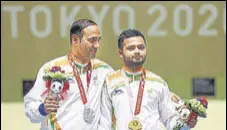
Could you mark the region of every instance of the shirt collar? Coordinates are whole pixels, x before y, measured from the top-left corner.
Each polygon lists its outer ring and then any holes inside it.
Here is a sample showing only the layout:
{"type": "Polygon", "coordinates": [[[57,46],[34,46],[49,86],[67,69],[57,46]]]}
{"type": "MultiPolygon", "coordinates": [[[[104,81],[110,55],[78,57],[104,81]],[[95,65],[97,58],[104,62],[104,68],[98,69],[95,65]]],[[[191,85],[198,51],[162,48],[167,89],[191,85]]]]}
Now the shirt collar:
{"type": "Polygon", "coordinates": [[[127,78],[129,78],[130,81],[140,80],[141,78],[141,73],[143,72],[144,68],[144,67],[139,68],[133,71],[133,70],[125,66],[122,67],[124,68],[122,68],[127,78]]]}
{"type": "Polygon", "coordinates": [[[72,55],[73,60],[76,66],[76,69],[80,72],[78,73],[83,73],[87,71],[88,67],[88,65],[89,61],[88,63],[84,63],[84,64],[79,62],[76,58],[72,55]]]}

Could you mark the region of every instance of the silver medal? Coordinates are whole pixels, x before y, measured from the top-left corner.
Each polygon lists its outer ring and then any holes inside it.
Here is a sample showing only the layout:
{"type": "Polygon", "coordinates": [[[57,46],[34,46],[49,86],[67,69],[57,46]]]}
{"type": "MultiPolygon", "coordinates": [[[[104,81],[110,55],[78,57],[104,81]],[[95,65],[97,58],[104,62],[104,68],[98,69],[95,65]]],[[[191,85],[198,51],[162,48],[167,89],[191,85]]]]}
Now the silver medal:
{"type": "Polygon", "coordinates": [[[93,121],[95,116],[94,111],[90,108],[85,107],[83,114],[83,118],[86,123],[91,124],[93,121]]]}

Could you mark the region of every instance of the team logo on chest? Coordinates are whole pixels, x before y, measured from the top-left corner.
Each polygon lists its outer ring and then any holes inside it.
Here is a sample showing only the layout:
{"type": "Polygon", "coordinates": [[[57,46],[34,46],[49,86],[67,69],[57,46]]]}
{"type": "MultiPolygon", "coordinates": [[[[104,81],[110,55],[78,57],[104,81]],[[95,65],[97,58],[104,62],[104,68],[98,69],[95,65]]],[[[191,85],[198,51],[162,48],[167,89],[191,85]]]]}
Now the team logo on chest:
{"type": "Polygon", "coordinates": [[[72,79],[75,77],[69,77],[68,80],[68,82],[74,84],[76,82],[72,79]]]}
{"type": "Polygon", "coordinates": [[[147,88],[147,93],[150,94],[152,93],[152,88],[147,88]]]}
{"type": "Polygon", "coordinates": [[[96,86],[100,85],[101,81],[98,80],[98,76],[96,75],[93,79],[93,85],[96,86]]]}
{"type": "Polygon", "coordinates": [[[119,89],[115,89],[117,90],[114,90],[112,94],[113,96],[123,94],[124,93],[123,90],[119,89]]]}

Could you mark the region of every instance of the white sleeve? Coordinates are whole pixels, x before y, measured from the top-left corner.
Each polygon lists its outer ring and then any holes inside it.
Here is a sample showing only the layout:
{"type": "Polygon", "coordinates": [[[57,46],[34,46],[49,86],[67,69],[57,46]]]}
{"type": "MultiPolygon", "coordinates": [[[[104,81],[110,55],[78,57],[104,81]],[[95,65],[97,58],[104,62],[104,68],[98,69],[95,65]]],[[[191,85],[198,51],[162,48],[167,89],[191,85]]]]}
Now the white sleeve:
{"type": "Polygon", "coordinates": [[[160,95],[160,97],[159,110],[162,123],[166,126],[167,130],[173,130],[173,129],[179,122],[177,121],[179,117],[177,111],[175,110],[175,106],[172,100],[171,99],[171,93],[168,88],[168,87],[167,83],[162,90],[162,91],[160,95]]]}
{"type": "Polygon", "coordinates": [[[104,83],[102,91],[101,102],[101,109],[100,107],[101,113],[101,117],[100,121],[99,130],[112,130],[112,105],[110,97],[108,93],[107,87],[106,83],[104,83]]]}
{"type": "Polygon", "coordinates": [[[30,91],[24,97],[24,102],[25,112],[26,116],[30,119],[30,121],[34,123],[38,123],[46,119],[46,113],[44,111],[44,107],[41,95],[45,90],[46,89],[45,85],[45,81],[43,79],[44,71],[43,66],[42,66],[39,71],[34,85],[30,91]]]}

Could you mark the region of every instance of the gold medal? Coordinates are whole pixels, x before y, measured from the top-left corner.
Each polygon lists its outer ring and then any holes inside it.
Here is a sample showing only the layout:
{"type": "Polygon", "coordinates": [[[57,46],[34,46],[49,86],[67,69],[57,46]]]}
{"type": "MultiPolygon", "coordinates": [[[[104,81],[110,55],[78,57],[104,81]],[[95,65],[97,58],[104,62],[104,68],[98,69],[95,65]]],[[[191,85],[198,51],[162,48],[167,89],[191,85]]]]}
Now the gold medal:
{"type": "MultiPolygon", "coordinates": [[[[139,84],[139,88],[137,96],[136,106],[135,109],[134,116],[138,115],[140,112],[141,107],[142,103],[143,94],[145,83],[145,78],[146,76],[145,71],[144,69],[141,75],[141,79],[139,84]]],[[[133,120],[129,122],[128,127],[129,130],[142,130],[142,125],[140,121],[136,118],[133,119],[133,120]]]]}
{"type": "Polygon", "coordinates": [[[129,130],[142,130],[142,125],[140,121],[138,120],[133,120],[129,122],[128,126],[129,130]]]}

